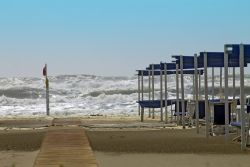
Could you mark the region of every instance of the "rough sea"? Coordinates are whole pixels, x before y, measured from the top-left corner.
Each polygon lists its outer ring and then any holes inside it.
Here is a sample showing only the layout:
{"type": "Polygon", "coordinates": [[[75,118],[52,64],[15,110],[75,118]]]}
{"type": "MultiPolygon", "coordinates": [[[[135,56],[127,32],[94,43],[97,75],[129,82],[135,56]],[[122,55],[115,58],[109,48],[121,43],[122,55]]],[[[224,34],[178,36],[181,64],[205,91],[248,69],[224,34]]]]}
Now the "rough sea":
{"type": "MultiPolygon", "coordinates": [[[[138,80],[137,76],[125,77],[108,77],[88,75],[60,75],[56,76],[49,76],[50,86],[50,109],[51,115],[58,116],[82,116],[95,115],[120,116],[118,115],[127,116],[138,115],[138,105],[136,102],[138,99],[138,92],[137,88],[138,84],[138,80]]],[[[8,117],[25,116],[45,116],[46,112],[45,97],[45,89],[44,78],[28,77],[8,77],[6,78],[0,78],[0,116],[8,117]]],[[[193,87],[193,76],[187,76],[184,78],[185,82],[185,97],[192,99],[193,87]]],[[[168,94],[169,98],[175,98],[175,76],[168,76],[168,94]]],[[[159,93],[160,87],[159,76],[156,80],[155,89],[155,99],[159,99],[159,93]]],[[[216,88],[215,93],[219,93],[219,78],[218,75],[215,79],[215,84],[216,88]]],[[[144,85],[144,91],[148,92],[148,78],[145,76],[144,85]]],[[[145,92],[144,98],[148,99],[148,93],[145,92]]],[[[239,86],[239,79],[236,78],[236,85],[239,86]]],[[[246,87],[246,94],[250,92],[248,87],[246,87]]],[[[211,87],[211,78],[209,78],[210,85],[211,87]]],[[[246,80],[250,81],[250,76],[246,80]]],[[[246,85],[250,82],[246,81],[246,85]]],[[[204,91],[202,87],[200,91],[204,91]]],[[[239,92],[238,87],[236,92],[239,92]]],[[[230,81],[229,84],[233,85],[230,81]]]]}

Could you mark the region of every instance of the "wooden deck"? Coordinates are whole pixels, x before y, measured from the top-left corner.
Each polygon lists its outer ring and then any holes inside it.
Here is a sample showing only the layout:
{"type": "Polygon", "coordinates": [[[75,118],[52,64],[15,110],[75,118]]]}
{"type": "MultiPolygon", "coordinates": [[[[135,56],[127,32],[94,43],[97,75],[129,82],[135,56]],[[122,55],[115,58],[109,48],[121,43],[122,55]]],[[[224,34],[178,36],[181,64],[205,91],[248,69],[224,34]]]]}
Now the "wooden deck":
{"type": "MultiPolygon", "coordinates": [[[[79,127],[75,126],[75,127],[60,126],[58,127],[50,127],[43,141],[41,149],[38,155],[34,164],[34,167],[96,167],[98,166],[87,137],[85,133],[85,130],[79,127]]],[[[70,121],[66,121],[67,126],[70,121]]],[[[76,121],[73,121],[73,125],[76,121]]]]}

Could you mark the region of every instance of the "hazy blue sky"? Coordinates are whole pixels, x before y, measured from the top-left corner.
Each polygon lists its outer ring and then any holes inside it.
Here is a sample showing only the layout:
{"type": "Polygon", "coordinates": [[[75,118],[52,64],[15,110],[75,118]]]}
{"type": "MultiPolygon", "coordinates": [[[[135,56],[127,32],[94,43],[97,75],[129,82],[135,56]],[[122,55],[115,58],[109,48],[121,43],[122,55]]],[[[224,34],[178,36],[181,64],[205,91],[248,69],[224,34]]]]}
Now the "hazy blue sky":
{"type": "Polygon", "coordinates": [[[0,0],[0,76],[41,76],[43,64],[47,61],[50,75],[63,74],[85,74],[108,75],[133,75],[136,69],[144,68],[150,63],[157,63],[161,61],[171,61],[170,55],[175,54],[193,55],[194,53],[202,51],[223,51],[223,45],[226,43],[250,43],[250,0],[125,0],[121,1],[117,0],[0,0]]]}

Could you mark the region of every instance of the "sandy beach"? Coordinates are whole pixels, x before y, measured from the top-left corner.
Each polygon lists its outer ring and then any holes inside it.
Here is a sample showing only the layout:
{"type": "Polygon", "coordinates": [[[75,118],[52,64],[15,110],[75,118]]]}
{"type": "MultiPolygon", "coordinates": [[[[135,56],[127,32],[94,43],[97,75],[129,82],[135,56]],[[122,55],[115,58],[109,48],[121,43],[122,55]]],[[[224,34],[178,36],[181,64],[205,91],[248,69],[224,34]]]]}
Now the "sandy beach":
{"type": "Polygon", "coordinates": [[[123,152],[160,153],[215,153],[222,154],[241,153],[239,145],[231,142],[225,144],[224,136],[217,136],[206,139],[203,134],[197,135],[194,129],[140,129],[134,130],[136,129],[128,130],[100,130],[88,131],[88,136],[90,140],[91,145],[93,149],[98,151],[115,152],[123,152]]]}
{"type": "Polygon", "coordinates": [[[250,160],[249,159],[249,155],[233,154],[195,154],[170,154],[162,153],[164,154],[150,153],[113,153],[99,152],[95,152],[96,157],[101,167],[113,167],[117,166],[122,167],[136,167],[140,166],[147,167],[184,167],[182,166],[189,167],[249,167],[250,160]]]}
{"type": "Polygon", "coordinates": [[[122,0],[5,0],[0,0],[0,116],[0,167],[250,167],[250,23],[250,0],[122,0]]]}
{"type": "MultiPolygon", "coordinates": [[[[165,166],[175,166],[198,167],[202,166],[207,167],[217,166],[226,167],[243,167],[250,163],[249,155],[249,151],[243,152],[240,149],[240,145],[231,141],[225,144],[224,136],[217,136],[206,139],[204,136],[204,130],[202,126],[201,132],[198,136],[195,129],[181,129],[176,127],[166,126],[159,126],[163,124],[152,120],[141,123],[135,118],[124,118],[114,117],[106,118],[98,117],[81,118],[80,126],[86,129],[91,146],[94,151],[97,161],[100,167],[131,166],[152,166],[156,167],[165,166]]],[[[30,118],[28,119],[0,119],[1,128],[0,133],[0,164],[5,167],[16,165],[16,167],[32,166],[38,153],[44,136],[46,132],[47,127],[52,124],[52,119],[39,118],[39,119],[30,118]]],[[[230,137],[233,138],[235,134],[230,137]]]]}
{"type": "Polygon", "coordinates": [[[0,161],[1,167],[32,167],[34,163],[36,157],[39,151],[40,150],[34,151],[19,151],[11,150],[9,151],[0,151],[0,161]]]}

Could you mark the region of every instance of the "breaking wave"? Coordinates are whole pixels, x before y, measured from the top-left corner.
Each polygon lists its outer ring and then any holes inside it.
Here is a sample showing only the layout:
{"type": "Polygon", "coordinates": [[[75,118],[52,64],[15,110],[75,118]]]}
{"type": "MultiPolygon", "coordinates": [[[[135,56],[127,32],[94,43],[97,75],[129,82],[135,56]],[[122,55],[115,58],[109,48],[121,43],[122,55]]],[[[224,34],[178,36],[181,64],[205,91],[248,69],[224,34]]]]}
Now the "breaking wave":
{"type": "MultiPolygon", "coordinates": [[[[106,77],[90,75],[58,75],[58,76],[49,76],[50,84],[50,104],[51,114],[59,116],[60,115],[64,116],[69,115],[71,116],[76,115],[137,115],[137,111],[138,89],[137,91],[138,80],[136,76],[130,77],[106,77]]],[[[17,78],[0,78],[0,116],[30,116],[45,115],[45,89],[44,78],[27,77],[27,78],[15,77],[17,78]]],[[[187,76],[184,78],[185,84],[185,93],[186,97],[191,98],[193,91],[193,85],[192,76],[187,76]]],[[[168,96],[175,99],[176,86],[175,77],[169,75],[168,80],[168,96]]],[[[159,78],[155,78],[155,99],[159,99],[160,95],[159,93],[160,89],[159,78]]],[[[147,99],[149,90],[147,77],[145,77],[144,84],[144,90],[145,94],[143,98],[147,99]]],[[[219,81],[218,76],[215,79],[215,94],[219,93],[219,81]]],[[[250,93],[250,87],[248,84],[245,90],[247,94],[250,93]]],[[[247,76],[245,84],[250,83],[250,76],[247,76]]],[[[236,86],[239,87],[239,80],[236,80],[236,86]]],[[[209,78],[209,85],[211,88],[211,78],[209,78]]],[[[239,94],[239,88],[236,89],[236,94],[239,94]]],[[[209,89],[209,90],[211,94],[211,89],[209,89]]],[[[202,85],[204,84],[202,80],[202,85]]]]}

